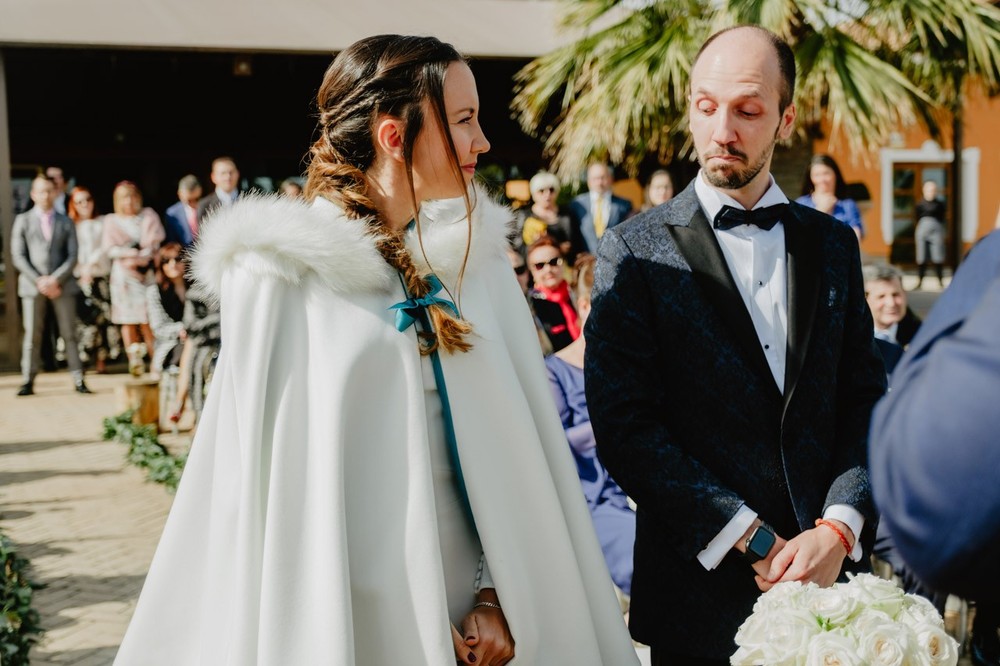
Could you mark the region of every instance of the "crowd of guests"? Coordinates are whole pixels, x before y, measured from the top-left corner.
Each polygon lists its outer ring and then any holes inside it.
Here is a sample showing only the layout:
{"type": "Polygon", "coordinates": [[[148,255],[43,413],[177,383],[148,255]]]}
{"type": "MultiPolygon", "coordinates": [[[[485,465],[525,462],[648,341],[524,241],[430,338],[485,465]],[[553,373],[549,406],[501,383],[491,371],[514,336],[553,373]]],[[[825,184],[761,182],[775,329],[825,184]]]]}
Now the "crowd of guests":
{"type": "MultiPolygon", "coordinates": [[[[221,157],[213,161],[211,171],[213,192],[204,197],[202,184],[194,174],[179,179],[176,201],[162,215],[144,205],[142,193],[135,183],[123,180],[112,190],[113,211],[102,214],[97,208],[93,191],[85,185],[68,186],[61,167],[50,167],[33,179],[29,195],[34,206],[17,216],[12,235],[12,259],[20,275],[18,286],[24,330],[19,396],[33,395],[35,377],[43,366],[54,367],[57,350],[65,358],[77,392],[91,393],[84,380],[85,366],[98,373],[107,372],[109,363],[127,357],[130,372],[139,375],[148,370],[153,378],[167,377],[175,386],[167,417],[177,423],[189,402],[198,415],[220,341],[219,309],[192,288],[186,256],[212,212],[235,201],[241,195],[239,170],[233,158],[221,157]]],[[[286,196],[301,197],[301,187],[293,178],[281,183],[280,191],[286,196]]]]}

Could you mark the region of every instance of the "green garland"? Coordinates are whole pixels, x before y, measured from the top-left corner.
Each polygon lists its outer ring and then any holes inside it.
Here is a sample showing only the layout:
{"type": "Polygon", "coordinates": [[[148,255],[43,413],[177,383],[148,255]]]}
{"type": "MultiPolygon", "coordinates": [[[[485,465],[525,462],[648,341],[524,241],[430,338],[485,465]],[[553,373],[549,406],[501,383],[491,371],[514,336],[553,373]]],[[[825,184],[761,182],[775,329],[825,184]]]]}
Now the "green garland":
{"type": "Polygon", "coordinates": [[[0,533],[0,564],[3,568],[3,584],[0,590],[0,664],[7,666],[27,666],[29,662],[29,651],[43,631],[39,625],[39,614],[31,605],[34,590],[44,587],[29,580],[25,573],[29,564],[27,560],[18,556],[12,544],[4,535],[0,533]]]}
{"type": "Polygon", "coordinates": [[[129,410],[117,416],[104,418],[104,440],[115,440],[128,446],[127,461],[147,471],[147,479],[165,485],[169,492],[175,492],[187,458],[187,453],[177,456],[172,455],[158,441],[155,425],[137,425],[132,422],[133,411],[129,410]]]}

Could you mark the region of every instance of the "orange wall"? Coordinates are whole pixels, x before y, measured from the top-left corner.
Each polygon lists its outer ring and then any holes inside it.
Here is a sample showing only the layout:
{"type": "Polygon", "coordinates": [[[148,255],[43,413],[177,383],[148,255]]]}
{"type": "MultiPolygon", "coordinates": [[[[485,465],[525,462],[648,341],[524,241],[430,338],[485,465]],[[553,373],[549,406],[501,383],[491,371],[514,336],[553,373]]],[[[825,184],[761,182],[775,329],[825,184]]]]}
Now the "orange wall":
{"type": "MultiPolygon", "coordinates": [[[[977,238],[989,233],[995,226],[1000,205],[1000,96],[991,100],[978,93],[973,93],[969,99],[965,114],[964,148],[980,148],[978,225],[977,238]]],[[[864,182],[871,195],[871,202],[863,211],[866,236],[862,244],[863,252],[875,257],[888,258],[890,248],[883,240],[881,229],[881,174],[878,152],[868,157],[870,164],[866,166],[861,156],[852,160],[852,153],[840,142],[833,146],[825,139],[818,139],[813,144],[814,153],[830,153],[837,161],[847,182],[864,182]]],[[[931,137],[924,129],[917,127],[903,132],[904,143],[894,148],[917,149],[931,137]]],[[[941,143],[943,148],[951,149],[950,125],[941,143]]]]}

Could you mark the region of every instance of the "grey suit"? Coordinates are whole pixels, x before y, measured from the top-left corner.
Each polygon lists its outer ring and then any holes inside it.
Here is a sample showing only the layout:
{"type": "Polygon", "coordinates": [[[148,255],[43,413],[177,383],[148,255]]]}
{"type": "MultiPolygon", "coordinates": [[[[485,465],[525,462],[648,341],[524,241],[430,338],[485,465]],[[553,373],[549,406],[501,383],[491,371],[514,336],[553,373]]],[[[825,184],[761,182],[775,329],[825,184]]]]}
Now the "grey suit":
{"type": "Polygon", "coordinates": [[[11,250],[13,262],[18,271],[18,294],[21,299],[24,332],[21,366],[24,383],[31,383],[38,371],[40,361],[42,329],[47,301],[52,301],[60,331],[65,342],[68,365],[75,381],[79,384],[83,376],[75,334],[75,303],[79,288],[73,277],[73,268],[77,262],[78,244],[75,227],[71,219],[57,212],[54,214],[51,240],[46,240],[42,228],[42,216],[36,207],[17,216],[13,225],[11,250]],[[62,288],[61,296],[49,300],[39,292],[36,283],[39,277],[54,276],[62,288]]]}
{"type": "Polygon", "coordinates": [[[865,450],[870,410],[884,390],[885,372],[873,342],[871,316],[864,298],[857,241],[848,227],[825,215],[792,203],[783,222],[786,248],[788,329],[784,392],[775,383],[750,317],[692,185],[674,199],[606,232],[599,247],[591,311],[586,327],[586,387],[599,455],[613,477],[638,504],[630,625],[633,637],[656,648],[717,660],[727,658],[736,649],[732,639],[759,594],[749,564],[731,551],[716,569],[708,572],[695,558],[745,503],[787,539],[810,527],[833,504],[847,504],[867,519],[861,540],[867,548],[876,522],[868,482],[865,450]]]}

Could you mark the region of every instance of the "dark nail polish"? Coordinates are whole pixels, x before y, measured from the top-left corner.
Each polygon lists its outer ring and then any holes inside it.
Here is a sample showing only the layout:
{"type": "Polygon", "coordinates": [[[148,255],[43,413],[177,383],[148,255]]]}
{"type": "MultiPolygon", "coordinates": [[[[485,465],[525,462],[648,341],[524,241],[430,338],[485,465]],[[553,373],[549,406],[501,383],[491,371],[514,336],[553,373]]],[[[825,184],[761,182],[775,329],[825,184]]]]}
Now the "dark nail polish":
{"type": "Polygon", "coordinates": [[[477,659],[475,655],[475,654],[470,652],[468,656],[468,661],[472,663],[475,663],[477,659]]]}
{"type": "Polygon", "coordinates": [[[466,636],[465,638],[466,642],[472,641],[473,639],[473,637],[471,636],[466,636]]]}

